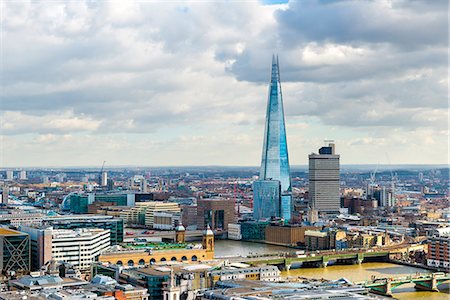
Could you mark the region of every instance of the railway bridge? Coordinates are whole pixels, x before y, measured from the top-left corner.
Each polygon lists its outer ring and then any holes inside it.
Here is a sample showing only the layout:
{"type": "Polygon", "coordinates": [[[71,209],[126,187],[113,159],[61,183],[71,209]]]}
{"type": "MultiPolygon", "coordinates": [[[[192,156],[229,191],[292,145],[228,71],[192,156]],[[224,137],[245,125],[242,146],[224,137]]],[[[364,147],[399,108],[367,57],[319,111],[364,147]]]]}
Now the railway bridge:
{"type": "Polygon", "coordinates": [[[376,252],[361,252],[335,253],[313,254],[296,257],[279,257],[267,258],[269,257],[261,258],[248,258],[243,261],[253,265],[276,265],[282,269],[289,270],[293,264],[301,264],[310,266],[325,267],[331,262],[339,264],[351,264],[362,263],[365,261],[389,261],[389,251],[378,251],[376,252]]]}
{"type": "Polygon", "coordinates": [[[252,265],[276,265],[282,269],[289,270],[293,264],[299,264],[306,266],[326,267],[330,262],[336,264],[359,264],[364,262],[379,261],[387,261],[403,253],[407,253],[423,249],[423,245],[406,246],[402,245],[401,247],[389,247],[378,249],[373,249],[353,251],[343,251],[339,252],[329,251],[324,251],[316,253],[308,253],[304,255],[299,255],[295,257],[288,257],[276,256],[270,257],[266,256],[260,257],[253,257],[241,258],[240,261],[248,263],[252,265]]]}
{"type": "Polygon", "coordinates": [[[376,279],[372,281],[368,281],[356,284],[363,285],[368,288],[369,288],[371,292],[391,297],[394,289],[404,284],[410,283],[414,283],[416,289],[421,290],[432,291],[439,292],[438,286],[443,283],[450,280],[450,275],[447,273],[433,273],[431,274],[427,274],[419,275],[397,278],[382,278],[376,279]]]}

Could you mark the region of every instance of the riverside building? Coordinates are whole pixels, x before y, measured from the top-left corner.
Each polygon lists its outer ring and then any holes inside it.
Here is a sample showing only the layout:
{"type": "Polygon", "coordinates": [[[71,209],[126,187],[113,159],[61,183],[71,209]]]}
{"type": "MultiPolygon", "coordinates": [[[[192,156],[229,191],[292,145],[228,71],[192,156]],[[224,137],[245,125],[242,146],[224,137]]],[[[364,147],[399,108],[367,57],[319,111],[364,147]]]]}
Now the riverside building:
{"type": "Polygon", "coordinates": [[[205,229],[209,227],[215,231],[228,231],[228,224],[235,222],[236,216],[235,214],[234,201],[230,199],[218,198],[207,198],[203,199],[197,199],[197,224],[199,229],[205,229]]]}
{"type": "Polygon", "coordinates": [[[448,270],[450,267],[450,227],[445,227],[436,229],[434,235],[428,239],[427,244],[428,248],[427,259],[427,265],[431,267],[435,267],[439,269],[448,270]]]}
{"type": "Polygon", "coordinates": [[[211,229],[205,230],[202,243],[194,245],[189,245],[185,243],[184,226],[177,226],[176,239],[176,243],[172,244],[167,244],[163,246],[151,243],[143,243],[136,245],[136,243],[122,244],[122,246],[116,246],[102,253],[99,258],[100,262],[130,267],[152,265],[167,262],[192,262],[213,260],[214,256],[214,234],[211,229]]]}
{"type": "Polygon", "coordinates": [[[279,66],[278,58],[273,56],[272,63],[271,78],[269,88],[263,148],[261,166],[259,180],[255,181],[253,185],[254,201],[254,210],[253,215],[256,220],[267,219],[274,217],[282,217],[287,223],[291,218],[292,207],[291,182],[284,114],[279,66]]]}

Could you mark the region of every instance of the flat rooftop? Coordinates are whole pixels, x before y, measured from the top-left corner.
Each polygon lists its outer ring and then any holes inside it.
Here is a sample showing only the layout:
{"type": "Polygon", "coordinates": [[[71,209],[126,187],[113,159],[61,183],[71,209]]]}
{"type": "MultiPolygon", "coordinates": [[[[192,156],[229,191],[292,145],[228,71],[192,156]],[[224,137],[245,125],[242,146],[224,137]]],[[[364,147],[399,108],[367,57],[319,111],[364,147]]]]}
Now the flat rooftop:
{"type": "Polygon", "coordinates": [[[128,243],[123,243],[122,242],[121,247],[125,249],[137,249],[135,250],[141,249],[162,250],[175,250],[180,249],[185,250],[198,249],[202,249],[202,247],[200,243],[176,243],[154,242],[130,242],[128,243]]]}
{"type": "Polygon", "coordinates": [[[137,272],[140,273],[159,276],[170,274],[171,270],[176,273],[202,272],[209,270],[214,267],[207,264],[182,264],[178,263],[173,265],[156,265],[149,267],[138,269],[137,272]]]}
{"type": "Polygon", "coordinates": [[[84,228],[80,229],[73,230],[65,229],[53,229],[52,234],[53,238],[66,238],[91,237],[99,233],[103,233],[109,231],[109,230],[100,229],[96,228],[84,228]]]}
{"type": "Polygon", "coordinates": [[[0,228],[0,235],[17,235],[26,234],[24,233],[10,229],[6,228],[0,228]]]}

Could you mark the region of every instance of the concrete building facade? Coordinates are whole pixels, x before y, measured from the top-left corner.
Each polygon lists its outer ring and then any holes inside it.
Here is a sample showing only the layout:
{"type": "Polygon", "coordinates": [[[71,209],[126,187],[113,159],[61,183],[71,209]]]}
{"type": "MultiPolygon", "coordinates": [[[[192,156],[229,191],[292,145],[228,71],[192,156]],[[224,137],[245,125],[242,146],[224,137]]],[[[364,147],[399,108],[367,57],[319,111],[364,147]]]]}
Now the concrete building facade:
{"type": "Polygon", "coordinates": [[[145,216],[145,225],[151,227],[149,228],[153,228],[154,224],[154,216],[155,212],[169,212],[178,213],[182,212],[178,204],[176,203],[157,201],[152,201],[154,202],[148,202],[146,203],[145,216]]]}
{"type": "Polygon", "coordinates": [[[265,230],[265,239],[266,243],[274,244],[279,245],[294,246],[298,246],[301,244],[305,244],[305,231],[310,230],[319,230],[319,227],[309,226],[278,226],[268,225],[265,230]]]}
{"type": "Polygon", "coordinates": [[[327,146],[319,149],[319,154],[309,154],[309,195],[311,203],[311,207],[319,212],[334,213],[338,213],[340,206],[340,191],[339,162],[340,156],[335,154],[335,145],[331,143],[327,146]]]}
{"type": "Polygon", "coordinates": [[[241,229],[241,225],[239,224],[228,224],[228,239],[233,240],[241,240],[242,238],[241,229]]]}
{"type": "Polygon", "coordinates": [[[230,199],[218,198],[207,198],[203,199],[197,199],[197,224],[199,229],[205,229],[209,226],[212,230],[217,231],[228,231],[228,224],[235,222],[236,216],[235,212],[234,201],[230,199]]]}
{"type": "Polygon", "coordinates": [[[167,230],[172,230],[179,224],[181,224],[181,220],[182,220],[180,212],[176,212],[156,211],[158,212],[154,212],[154,222],[153,227],[154,229],[167,230]]]}
{"type": "Polygon", "coordinates": [[[53,229],[52,227],[40,228],[21,226],[21,230],[29,234],[32,242],[32,256],[35,263],[33,267],[36,271],[51,260],[62,261],[72,264],[75,268],[83,272],[89,271],[91,265],[103,251],[109,249],[110,245],[110,231],[96,228],[71,230],[63,229],[53,229]]]}

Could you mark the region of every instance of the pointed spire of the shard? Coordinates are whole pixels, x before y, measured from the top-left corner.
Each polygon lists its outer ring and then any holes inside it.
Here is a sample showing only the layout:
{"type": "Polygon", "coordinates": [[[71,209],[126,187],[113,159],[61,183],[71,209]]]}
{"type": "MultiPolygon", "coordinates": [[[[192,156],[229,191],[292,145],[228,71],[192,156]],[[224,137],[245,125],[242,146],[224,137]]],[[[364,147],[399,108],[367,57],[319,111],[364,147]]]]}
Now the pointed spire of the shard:
{"type": "Polygon", "coordinates": [[[279,73],[278,56],[274,56],[276,55],[274,53],[272,56],[272,61],[271,78],[271,85],[275,83],[276,84],[280,82],[279,73]]]}
{"type": "Polygon", "coordinates": [[[256,219],[274,216],[274,211],[278,210],[275,216],[280,216],[286,219],[290,219],[291,201],[290,193],[291,189],[291,183],[286,134],[281,86],[278,57],[273,54],[272,59],[271,74],[267,104],[264,139],[263,149],[259,181],[254,188],[254,215],[256,219]],[[279,182],[280,192],[278,199],[267,199],[268,191],[275,181],[279,182]],[[273,205],[274,209],[267,209],[271,206],[271,201],[276,201],[273,205]]]}
{"type": "Polygon", "coordinates": [[[282,191],[290,191],[291,187],[289,171],[289,166],[287,144],[285,126],[283,103],[279,70],[278,56],[272,55],[271,81],[270,82],[266,116],[266,121],[263,150],[260,174],[260,179],[271,179],[281,181],[282,191]]]}

